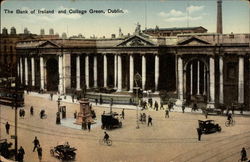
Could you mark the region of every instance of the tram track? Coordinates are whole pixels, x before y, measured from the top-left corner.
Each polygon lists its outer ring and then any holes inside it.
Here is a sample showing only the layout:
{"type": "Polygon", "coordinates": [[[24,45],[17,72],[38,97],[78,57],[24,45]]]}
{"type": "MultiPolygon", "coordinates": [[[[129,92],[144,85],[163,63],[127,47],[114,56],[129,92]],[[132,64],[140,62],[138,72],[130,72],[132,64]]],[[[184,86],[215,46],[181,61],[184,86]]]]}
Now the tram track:
{"type": "MultiPolygon", "coordinates": [[[[221,142],[229,140],[235,140],[240,137],[243,138],[250,137],[250,131],[246,131],[248,132],[244,132],[230,136],[224,136],[224,138],[219,138],[221,139],[214,140],[207,144],[201,146],[201,147],[190,150],[192,151],[187,151],[183,153],[178,155],[170,160],[171,161],[180,161],[178,160],[182,157],[186,157],[191,154],[193,155],[192,153],[195,153],[199,151],[199,150],[203,150],[203,148],[209,148],[204,151],[202,151],[202,152],[198,154],[201,155],[205,155],[203,154],[212,149],[211,148],[210,146],[212,146],[221,142]]],[[[191,156],[190,158],[186,159],[185,158],[185,162],[191,160],[197,156],[197,154],[195,154],[195,156],[191,156]]],[[[231,144],[231,141],[230,141],[226,142],[226,143],[222,145],[223,147],[228,144],[231,144]]],[[[217,144],[216,147],[218,147],[217,144]]]]}

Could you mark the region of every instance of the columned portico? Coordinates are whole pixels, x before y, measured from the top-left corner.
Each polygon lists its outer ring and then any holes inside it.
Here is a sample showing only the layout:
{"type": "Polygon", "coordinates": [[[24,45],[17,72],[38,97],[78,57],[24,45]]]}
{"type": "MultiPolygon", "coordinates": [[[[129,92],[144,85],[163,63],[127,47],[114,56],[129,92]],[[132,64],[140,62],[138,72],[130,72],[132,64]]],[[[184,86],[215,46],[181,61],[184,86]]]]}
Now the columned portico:
{"type": "Polygon", "coordinates": [[[80,85],[80,57],[78,54],[76,57],[76,89],[77,91],[81,90],[80,85]]]}
{"type": "Polygon", "coordinates": [[[239,75],[238,79],[239,77],[238,82],[238,103],[242,104],[243,102],[244,104],[244,59],[241,55],[239,58],[239,75]]]}
{"type": "Polygon", "coordinates": [[[144,55],[142,55],[142,90],[145,90],[146,78],[146,56],[144,55]]]}
{"type": "Polygon", "coordinates": [[[158,91],[158,87],[159,77],[159,55],[155,55],[155,91],[158,91]]]}
{"type": "Polygon", "coordinates": [[[44,90],[44,61],[42,56],[40,56],[40,89],[43,90],[44,90]]]}
{"type": "Polygon", "coordinates": [[[32,81],[32,85],[34,88],[35,84],[35,68],[34,57],[32,57],[31,60],[31,67],[32,81]]]}
{"type": "Polygon", "coordinates": [[[89,89],[89,57],[87,54],[85,57],[85,80],[86,88],[89,89]]]}
{"type": "Polygon", "coordinates": [[[104,76],[104,87],[107,87],[107,56],[105,53],[103,56],[103,62],[104,76]]]}
{"type": "Polygon", "coordinates": [[[220,86],[219,89],[219,103],[222,104],[224,103],[224,99],[223,88],[224,84],[223,83],[223,58],[221,55],[219,58],[219,76],[220,74],[219,79],[220,86]]]}
{"type": "Polygon", "coordinates": [[[122,56],[120,55],[118,55],[118,69],[117,67],[118,71],[118,83],[117,92],[120,92],[122,89],[122,56]]]}
{"type": "Polygon", "coordinates": [[[129,63],[130,68],[129,73],[130,73],[129,77],[130,81],[130,85],[129,92],[133,92],[134,82],[134,60],[133,55],[131,55],[129,56],[130,64],[129,63]]]}
{"type": "Polygon", "coordinates": [[[94,87],[97,88],[97,57],[95,54],[94,59],[94,66],[93,64],[94,68],[93,66],[94,71],[92,72],[94,72],[93,77],[94,75],[94,87]]]}
{"type": "Polygon", "coordinates": [[[28,83],[28,64],[27,57],[25,57],[25,84],[27,87],[28,83]]]}

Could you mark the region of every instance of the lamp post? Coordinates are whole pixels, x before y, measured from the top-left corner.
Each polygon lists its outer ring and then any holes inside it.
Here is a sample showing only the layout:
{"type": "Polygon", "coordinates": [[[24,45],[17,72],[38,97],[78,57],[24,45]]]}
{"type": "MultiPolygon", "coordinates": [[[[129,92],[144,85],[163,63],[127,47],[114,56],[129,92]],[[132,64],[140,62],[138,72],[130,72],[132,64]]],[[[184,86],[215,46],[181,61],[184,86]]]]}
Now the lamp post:
{"type": "Polygon", "coordinates": [[[58,102],[58,112],[60,112],[60,102],[62,99],[62,97],[61,99],[59,95],[57,102],[58,102]]]}
{"type": "Polygon", "coordinates": [[[134,77],[134,79],[136,87],[133,88],[136,89],[136,98],[137,102],[136,111],[136,126],[137,124],[136,129],[139,129],[139,118],[138,114],[139,102],[139,96],[138,92],[140,88],[139,86],[138,88],[138,82],[141,81],[141,75],[137,72],[134,77]]]}

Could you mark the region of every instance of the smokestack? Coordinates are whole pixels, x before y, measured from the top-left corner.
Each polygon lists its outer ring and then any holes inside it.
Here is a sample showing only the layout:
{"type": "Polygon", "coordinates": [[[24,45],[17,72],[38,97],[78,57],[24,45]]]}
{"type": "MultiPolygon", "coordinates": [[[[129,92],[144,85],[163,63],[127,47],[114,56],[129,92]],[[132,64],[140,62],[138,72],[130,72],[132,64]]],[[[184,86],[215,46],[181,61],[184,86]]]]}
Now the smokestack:
{"type": "Polygon", "coordinates": [[[223,32],[222,16],[222,0],[217,0],[217,33],[222,34],[223,32]]]}

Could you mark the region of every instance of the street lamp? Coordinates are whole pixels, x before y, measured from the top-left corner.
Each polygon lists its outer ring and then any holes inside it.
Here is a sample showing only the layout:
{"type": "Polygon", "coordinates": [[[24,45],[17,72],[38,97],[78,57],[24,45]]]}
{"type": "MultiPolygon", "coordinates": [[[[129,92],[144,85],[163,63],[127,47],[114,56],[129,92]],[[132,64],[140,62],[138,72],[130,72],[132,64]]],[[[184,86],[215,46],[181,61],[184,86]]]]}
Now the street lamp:
{"type": "Polygon", "coordinates": [[[134,82],[135,80],[136,87],[133,88],[136,89],[136,98],[137,102],[136,111],[136,125],[137,123],[136,129],[139,129],[139,118],[138,114],[139,100],[139,96],[138,92],[140,88],[138,85],[138,82],[141,81],[141,75],[137,72],[134,77],[134,82]]]}
{"type": "Polygon", "coordinates": [[[61,99],[59,95],[57,102],[58,102],[58,112],[60,112],[60,102],[62,99],[62,97],[61,99]]]}

